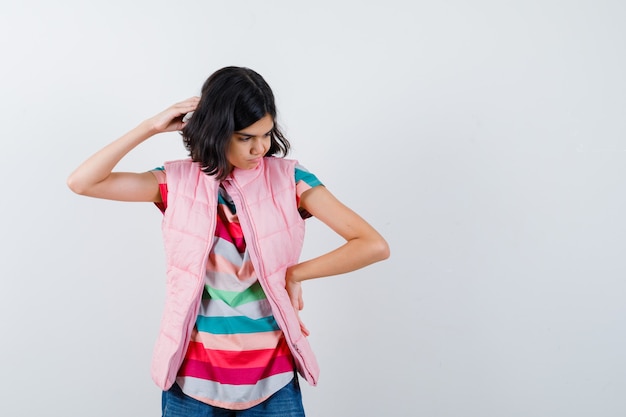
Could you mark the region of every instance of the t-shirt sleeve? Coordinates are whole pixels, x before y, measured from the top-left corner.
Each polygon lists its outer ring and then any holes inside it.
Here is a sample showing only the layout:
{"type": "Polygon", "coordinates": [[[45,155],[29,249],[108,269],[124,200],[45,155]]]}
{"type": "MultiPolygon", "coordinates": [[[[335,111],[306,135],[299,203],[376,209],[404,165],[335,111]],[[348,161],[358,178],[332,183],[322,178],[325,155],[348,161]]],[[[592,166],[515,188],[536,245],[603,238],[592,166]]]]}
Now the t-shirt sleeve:
{"type": "Polygon", "coordinates": [[[315,175],[309,171],[303,166],[299,164],[296,164],[295,171],[296,193],[296,197],[299,211],[302,218],[306,219],[313,216],[300,206],[300,198],[303,193],[308,190],[314,187],[319,186],[323,186],[322,182],[315,175]]]}
{"type": "Polygon", "coordinates": [[[168,193],[166,177],[166,172],[163,166],[154,169],[149,171],[154,175],[158,182],[162,201],[163,202],[154,204],[162,211],[160,212],[165,212],[167,205],[167,195],[168,193]]]}

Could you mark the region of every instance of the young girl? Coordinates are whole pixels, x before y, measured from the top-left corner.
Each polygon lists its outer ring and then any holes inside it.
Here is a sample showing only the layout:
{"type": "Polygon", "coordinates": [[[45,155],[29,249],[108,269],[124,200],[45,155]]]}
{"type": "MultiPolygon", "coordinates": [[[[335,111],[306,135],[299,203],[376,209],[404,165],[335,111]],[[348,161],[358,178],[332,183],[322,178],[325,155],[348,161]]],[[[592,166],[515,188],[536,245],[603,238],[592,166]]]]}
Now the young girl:
{"type": "Polygon", "coordinates": [[[308,331],[297,315],[302,306],[301,281],[346,273],[385,259],[389,256],[389,248],[383,237],[358,215],[335,198],[317,178],[294,160],[285,159],[291,145],[277,126],[273,93],[263,77],[248,68],[226,67],[215,72],[204,83],[200,97],[189,98],[148,119],[83,162],[68,178],[69,188],[78,194],[111,200],[153,202],[165,213],[162,224],[167,266],[167,292],[164,312],[152,362],[152,375],[156,384],[163,389],[162,408],[164,417],[225,416],[304,416],[297,372],[314,386],[320,371],[307,339],[308,331]],[[163,167],[141,173],[113,172],[114,167],[132,149],[155,134],[180,130],[190,158],[166,163],[163,167]],[[347,241],[334,250],[310,260],[299,262],[304,235],[304,218],[315,216],[347,241]]]}

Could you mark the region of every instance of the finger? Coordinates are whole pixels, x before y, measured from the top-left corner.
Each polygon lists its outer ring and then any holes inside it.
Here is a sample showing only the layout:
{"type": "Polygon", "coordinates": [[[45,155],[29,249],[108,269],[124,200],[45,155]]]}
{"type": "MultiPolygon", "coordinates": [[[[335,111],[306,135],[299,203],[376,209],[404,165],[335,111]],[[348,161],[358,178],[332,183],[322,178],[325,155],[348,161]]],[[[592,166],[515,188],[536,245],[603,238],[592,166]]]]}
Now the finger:
{"type": "Polygon", "coordinates": [[[182,101],[175,104],[171,106],[171,108],[178,112],[182,114],[195,110],[195,109],[199,103],[199,97],[192,97],[190,98],[182,101]]]}
{"type": "Polygon", "coordinates": [[[310,331],[308,329],[304,324],[300,318],[301,317],[298,317],[299,319],[301,331],[303,335],[308,336],[310,335],[310,331]]]}
{"type": "Polygon", "coordinates": [[[292,306],[296,312],[299,310],[300,310],[299,305],[299,301],[297,299],[291,298],[291,302],[292,306]]]}
{"type": "Polygon", "coordinates": [[[183,116],[182,120],[183,124],[186,124],[193,114],[194,112],[193,110],[189,112],[188,112],[183,116]]]}

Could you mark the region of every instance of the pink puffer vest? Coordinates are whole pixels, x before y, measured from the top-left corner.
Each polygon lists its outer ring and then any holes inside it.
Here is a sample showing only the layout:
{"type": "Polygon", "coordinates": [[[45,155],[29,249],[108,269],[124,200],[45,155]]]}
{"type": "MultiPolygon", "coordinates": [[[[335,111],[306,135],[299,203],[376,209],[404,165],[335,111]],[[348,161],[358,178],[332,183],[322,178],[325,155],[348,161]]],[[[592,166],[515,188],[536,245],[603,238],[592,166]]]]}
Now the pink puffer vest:
{"type": "MultiPolygon", "coordinates": [[[[304,221],[298,212],[294,177],[296,161],[266,156],[256,169],[248,170],[235,169],[222,184],[234,201],[249,253],[260,283],[271,305],[275,320],[283,332],[296,362],[298,372],[312,385],[316,385],[319,374],[319,367],[306,337],[302,334],[299,321],[285,289],[285,269],[298,262],[304,239],[304,221]]],[[[219,182],[202,172],[198,164],[188,159],[166,163],[168,194],[167,205],[162,224],[167,266],[167,291],[160,331],[154,350],[151,373],[155,383],[165,391],[171,387],[184,357],[197,314],[204,285],[206,265],[213,241],[216,224],[217,199],[219,182]]]]}

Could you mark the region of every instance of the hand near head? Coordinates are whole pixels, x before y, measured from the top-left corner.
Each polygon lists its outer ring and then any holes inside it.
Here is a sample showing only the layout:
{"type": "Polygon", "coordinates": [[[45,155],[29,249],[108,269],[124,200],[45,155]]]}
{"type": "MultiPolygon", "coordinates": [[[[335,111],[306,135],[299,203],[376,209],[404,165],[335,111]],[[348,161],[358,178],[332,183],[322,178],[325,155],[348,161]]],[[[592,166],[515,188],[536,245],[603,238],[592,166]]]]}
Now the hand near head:
{"type": "Polygon", "coordinates": [[[114,166],[129,152],[141,143],[156,134],[165,132],[178,131],[186,126],[185,115],[195,110],[199,103],[200,97],[192,97],[175,104],[141,123],[136,127],[108,145],[98,151],[80,165],[68,178],[68,187],[78,194],[100,198],[125,201],[139,201],[160,202],[161,198],[158,183],[152,173],[148,172],[133,173],[125,172],[113,172],[114,166]]]}
{"type": "Polygon", "coordinates": [[[148,120],[152,128],[158,133],[176,131],[182,130],[187,122],[182,120],[186,114],[195,110],[199,102],[200,98],[198,97],[192,97],[171,106],[149,119],[148,120]]]}

